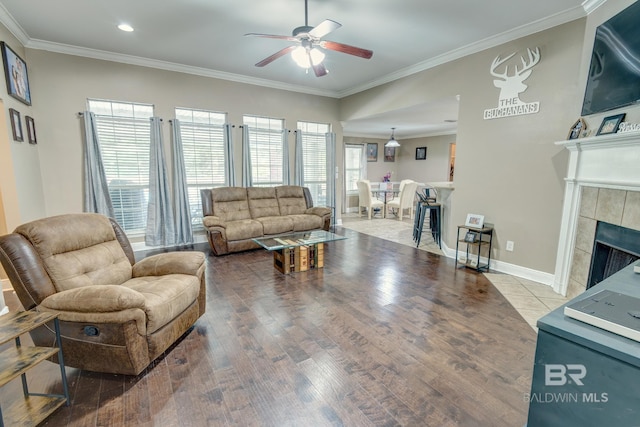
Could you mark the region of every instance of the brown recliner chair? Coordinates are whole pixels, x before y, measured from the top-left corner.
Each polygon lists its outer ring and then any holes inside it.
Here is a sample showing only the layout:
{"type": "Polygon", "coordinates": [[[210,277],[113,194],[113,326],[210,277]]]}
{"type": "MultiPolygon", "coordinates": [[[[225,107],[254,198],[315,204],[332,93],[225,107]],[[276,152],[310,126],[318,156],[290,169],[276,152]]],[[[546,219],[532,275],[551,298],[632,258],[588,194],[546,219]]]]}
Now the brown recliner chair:
{"type": "MultiPolygon", "coordinates": [[[[115,221],[98,214],[84,213],[55,216],[34,221],[20,226],[11,234],[0,237],[0,260],[24,309],[59,313],[62,345],[65,365],[91,371],[137,375],[187,331],[205,311],[205,258],[202,252],[171,252],[148,257],[136,263],[130,243],[122,230],[115,221]]],[[[31,334],[34,344],[40,346],[57,346],[53,329],[41,328],[31,334]]]]}

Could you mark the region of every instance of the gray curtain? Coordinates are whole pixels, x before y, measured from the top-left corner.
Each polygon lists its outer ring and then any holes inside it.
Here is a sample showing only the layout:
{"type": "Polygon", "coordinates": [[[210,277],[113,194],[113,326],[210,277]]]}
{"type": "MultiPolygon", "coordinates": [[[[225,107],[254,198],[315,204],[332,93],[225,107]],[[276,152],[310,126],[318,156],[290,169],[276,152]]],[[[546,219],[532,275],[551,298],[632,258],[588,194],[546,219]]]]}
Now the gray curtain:
{"type": "Polygon", "coordinates": [[[360,161],[360,163],[361,179],[366,180],[367,178],[367,146],[366,142],[363,146],[360,161]]]}
{"type": "Polygon", "coordinates": [[[301,130],[295,130],[295,170],[294,181],[295,185],[304,186],[304,166],[303,153],[302,138],[302,134],[301,130]]]}
{"type": "Polygon", "coordinates": [[[325,133],[326,141],[326,148],[327,170],[327,200],[329,205],[332,209],[332,225],[335,224],[336,194],[336,137],[335,133],[325,133]]]}
{"type": "Polygon", "coordinates": [[[287,129],[283,129],[282,133],[283,155],[283,185],[291,185],[291,177],[289,155],[289,151],[288,136],[289,132],[287,129]]]}
{"type": "Polygon", "coordinates": [[[185,166],[180,124],[179,120],[175,119],[172,122],[172,127],[173,181],[173,192],[175,225],[175,244],[189,244],[194,242],[193,236],[192,223],[185,166]]]}
{"type": "Polygon", "coordinates": [[[224,148],[225,152],[225,180],[228,186],[236,186],[235,171],[234,152],[233,148],[232,129],[232,125],[226,123],[223,127],[224,148]]]}
{"type": "Polygon", "coordinates": [[[243,125],[242,128],[242,154],[243,158],[242,161],[243,165],[242,176],[242,185],[245,187],[252,187],[252,170],[250,150],[249,129],[247,125],[243,125]]]}
{"type": "Polygon", "coordinates": [[[162,120],[158,117],[151,117],[150,157],[149,168],[149,195],[145,243],[149,246],[169,246],[175,244],[175,230],[173,214],[170,204],[169,189],[162,137],[162,120]]]}
{"type": "Polygon", "coordinates": [[[84,167],[84,211],[102,214],[115,219],[113,207],[109,191],[100,149],[96,127],[96,119],[94,113],[86,111],[83,114],[85,134],[84,167]]]}

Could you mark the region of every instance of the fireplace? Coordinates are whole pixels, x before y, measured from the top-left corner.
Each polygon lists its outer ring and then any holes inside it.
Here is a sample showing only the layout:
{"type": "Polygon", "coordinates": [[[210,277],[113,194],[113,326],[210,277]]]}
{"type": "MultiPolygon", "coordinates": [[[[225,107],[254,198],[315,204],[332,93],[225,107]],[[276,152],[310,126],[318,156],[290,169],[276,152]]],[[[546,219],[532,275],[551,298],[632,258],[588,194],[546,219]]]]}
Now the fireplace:
{"type": "Polygon", "coordinates": [[[599,221],[597,224],[594,241],[594,246],[592,254],[588,281],[585,287],[588,289],[596,285],[606,278],[632,263],[640,258],[640,231],[635,230],[599,221]]]}
{"type": "MultiPolygon", "coordinates": [[[[569,297],[577,296],[594,283],[589,284],[591,273],[591,262],[594,252],[601,250],[605,252],[596,256],[614,259],[613,264],[602,273],[603,277],[617,268],[615,264],[619,265],[629,261],[624,257],[639,255],[640,250],[621,247],[617,237],[607,244],[596,243],[596,228],[603,227],[598,223],[606,223],[640,232],[640,132],[625,132],[556,142],[556,145],[562,146],[569,151],[569,161],[565,183],[565,191],[554,277],[554,291],[569,297]],[[606,249],[602,246],[613,247],[606,249]]],[[[604,279],[595,277],[595,283],[604,279]]]]}

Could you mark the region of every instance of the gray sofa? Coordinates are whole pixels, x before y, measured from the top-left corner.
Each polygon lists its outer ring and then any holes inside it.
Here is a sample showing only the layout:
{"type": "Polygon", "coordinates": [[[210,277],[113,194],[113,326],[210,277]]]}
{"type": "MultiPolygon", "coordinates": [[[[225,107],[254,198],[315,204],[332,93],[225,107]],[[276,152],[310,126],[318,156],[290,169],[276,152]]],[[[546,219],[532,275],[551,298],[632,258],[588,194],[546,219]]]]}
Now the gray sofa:
{"type": "Polygon", "coordinates": [[[308,188],[299,186],[279,186],[275,187],[223,187],[201,190],[201,195],[203,210],[203,224],[207,232],[209,242],[215,256],[252,249],[261,247],[251,240],[258,237],[282,234],[288,232],[320,229],[329,230],[331,218],[331,209],[327,207],[313,207],[313,202],[308,188]]]}

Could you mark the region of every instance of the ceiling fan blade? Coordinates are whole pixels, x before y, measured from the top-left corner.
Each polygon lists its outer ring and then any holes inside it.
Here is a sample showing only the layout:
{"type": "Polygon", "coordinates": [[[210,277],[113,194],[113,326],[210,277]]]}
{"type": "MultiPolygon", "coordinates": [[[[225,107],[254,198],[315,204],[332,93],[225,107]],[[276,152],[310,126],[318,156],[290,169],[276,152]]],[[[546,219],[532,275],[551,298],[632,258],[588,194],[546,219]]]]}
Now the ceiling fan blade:
{"type": "Polygon", "coordinates": [[[248,33],[243,36],[259,37],[266,38],[278,39],[292,41],[299,41],[299,39],[295,37],[291,36],[275,35],[268,34],[252,33],[248,33]]]}
{"type": "Polygon", "coordinates": [[[322,47],[327,49],[336,51],[356,56],[367,59],[371,58],[374,53],[370,50],[364,49],[344,44],[331,41],[321,41],[316,44],[322,47]]]}
{"type": "Polygon", "coordinates": [[[311,30],[310,30],[308,34],[313,37],[317,38],[321,38],[330,33],[334,31],[342,26],[341,24],[337,22],[332,20],[326,19],[318,25],[311,30]]]}
{"type": "Polygon", "coordinates": [[[293,46],[286,47],[259,62],[254,65],[258,67],[263,67],[267,65],[277,59],[285,55],[294,50],[297,46],[293,45],[293,46]]]}

